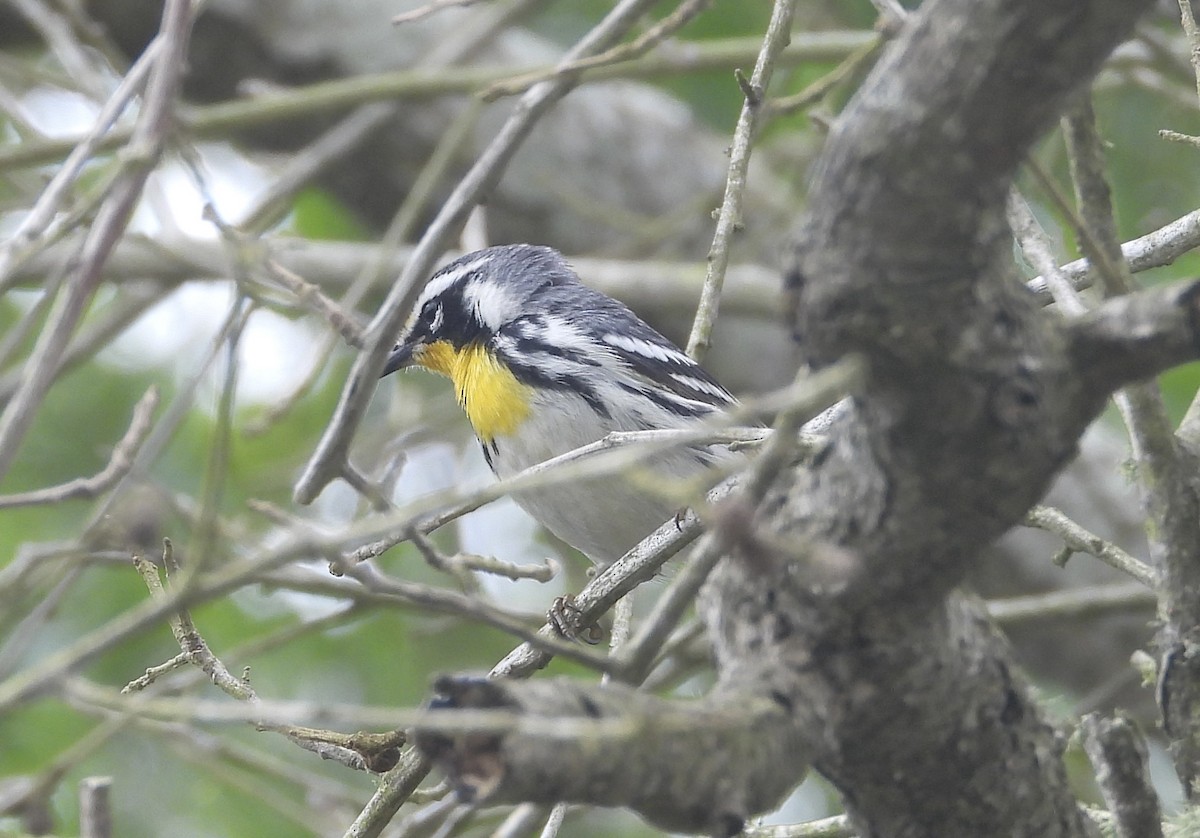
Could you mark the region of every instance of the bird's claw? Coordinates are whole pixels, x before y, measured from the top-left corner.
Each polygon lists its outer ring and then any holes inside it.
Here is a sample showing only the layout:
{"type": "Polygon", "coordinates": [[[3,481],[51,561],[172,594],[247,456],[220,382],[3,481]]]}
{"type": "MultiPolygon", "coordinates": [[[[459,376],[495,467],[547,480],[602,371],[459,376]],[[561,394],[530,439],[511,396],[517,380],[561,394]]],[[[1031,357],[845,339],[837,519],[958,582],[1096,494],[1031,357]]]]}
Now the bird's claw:
{"type": "Polygon", "coordinates": [[[565,594],[554,599],[547,615],[547,620],[562,637],[572,640],[581,640],[590,645],[596,645],[604,639],[604,631],[595,621],[585,625],[583,613],[575,603],[574,594],[565,594]]]}

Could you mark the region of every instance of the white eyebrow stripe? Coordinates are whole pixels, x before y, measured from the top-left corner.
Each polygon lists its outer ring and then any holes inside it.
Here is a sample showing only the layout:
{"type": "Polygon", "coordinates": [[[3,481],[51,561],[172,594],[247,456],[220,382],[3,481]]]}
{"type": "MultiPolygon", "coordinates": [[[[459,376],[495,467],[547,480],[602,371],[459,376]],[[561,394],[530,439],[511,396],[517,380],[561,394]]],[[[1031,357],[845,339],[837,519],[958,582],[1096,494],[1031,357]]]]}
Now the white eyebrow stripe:
{"type": "Polygon", "coordinates": [[[449,266],[433,276],[425,286],[417,302],[416,308],[419,310],[421,304],[441,294],[464,277],[476,271],[490,260],[486,257],[482,257],[460,265],[449,266]]]}
{"type": "Polygon", "coordinates": [[[695,364],[687,355],[676,349],[646,340],[613,333],[607,333],[601,338],[605,343],[634,354],[653,359],[681,364],[687,366],[691,366],[695,364]]]}

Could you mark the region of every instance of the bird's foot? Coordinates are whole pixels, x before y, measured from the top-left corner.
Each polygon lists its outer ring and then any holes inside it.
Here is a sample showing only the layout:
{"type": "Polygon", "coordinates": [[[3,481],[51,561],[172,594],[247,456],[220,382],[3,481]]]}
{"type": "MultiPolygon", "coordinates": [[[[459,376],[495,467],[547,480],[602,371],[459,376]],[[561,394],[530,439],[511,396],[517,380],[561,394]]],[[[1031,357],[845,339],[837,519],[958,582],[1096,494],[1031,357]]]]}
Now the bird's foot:
{"type": "Polygon", "coordinates": [[[586,623],[582,611],[575,603],[575,596],[569,593],[555,598],[547,614],[547,620],[562,637],[572,640],[581,640],[590,645],[596,645],[604,639],[604,631],[597,622],[586,623]]]}

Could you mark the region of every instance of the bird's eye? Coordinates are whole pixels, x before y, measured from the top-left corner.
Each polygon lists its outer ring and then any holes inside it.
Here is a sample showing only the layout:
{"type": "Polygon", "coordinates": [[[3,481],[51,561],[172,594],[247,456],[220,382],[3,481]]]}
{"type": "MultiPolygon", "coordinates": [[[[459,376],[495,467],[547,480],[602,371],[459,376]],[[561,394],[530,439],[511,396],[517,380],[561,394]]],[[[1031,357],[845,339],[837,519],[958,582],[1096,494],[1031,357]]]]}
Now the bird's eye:
{"type": "Polygon", "coordinates": [[[428,324],[429,332],[434,335],[441,328],[443,321],[443,308],[440,302],[431,299],[423,308],[422,313],[422,319],[428,324]]]}

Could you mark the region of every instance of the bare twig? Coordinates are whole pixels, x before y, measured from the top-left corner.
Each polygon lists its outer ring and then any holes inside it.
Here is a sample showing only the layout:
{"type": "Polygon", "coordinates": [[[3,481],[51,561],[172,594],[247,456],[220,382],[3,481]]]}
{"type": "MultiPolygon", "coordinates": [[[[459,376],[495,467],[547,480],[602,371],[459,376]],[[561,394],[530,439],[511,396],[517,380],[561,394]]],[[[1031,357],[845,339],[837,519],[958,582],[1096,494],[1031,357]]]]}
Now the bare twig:
{"type": "Polygon", "coordinates": [[[108,463],[102,471],[88,478],[79,478],[58,486],[19,494],[0,496],[0,509],[55,503],[71,499],[93,497],[107,490],[126,474],[132,467],[135,455],[146,438],[150,428],[152,415],[158,403],[158,389],[152,385],[135,406],[129,428],[115,447],[108,463]]]}
{"type": "Polygon", "coordinates": [[[38,407],[48,390],[68,339],[100,281],[104,262],[125,228],[153,164],[161,153],[170,125],[170,113],[184,65],[184,55],[191,23],[191,3],[187,0],[168,0],[164,8],[161,30],[163,45],[152,75],[148,82],[145,100],[131,139],[131,146],[136,158],[102,206],[83,246],[78,274],[67,281],[52,309],[49,318],[25,367],[21,385],[0,416],[0,476],[7,472],[38,407]]]}
{"type": "MultiPolygon", "coordinates": [[[[190,720],[199,723],[231,724],[250,723],[270,727],[290,725],[296,720],[343,725],[382,727],[392,731],[407,727],[452,733],[485,732],[501,733],[522,729],[552,737],[574,738],[584,731],[600,736],[629,735],[632,722],[628,719],[535,718],[507,710],[465,710],[451,714],[428,709],[412,709],[319,701],[290,700],[286,701],[262,700],[256,703],[154,696],[143,694],[123,695],[114,690],[80,678],[74,678],[64,685],[63,693],[67,698],[109,710],[142,714],[146,717],[172,721],[190,720]]],[[[394,734],[386,733],[378,741],[390,741],[394,734]]]]}
{"type": "Polygon", "coordinates": [[[399,25],[414,22],[448,8],[465,8],[477,4],[483,0],[432,0],[434,1],[409,11],[395,15],[391,21],[393,25],[399,25]]]}
{"type": "Polygon", "coordinates": [[[1026,526],[1042,529],[1061,538],[1066,546],[1075,552],[1086,553],[1127,574],[1150,590],[1155,590],[1159,583],[1158,575],[1153,568],[1115,545],[1088,531],[1055,508],[1043,506],[1036,506],[1028,512],[1024,521],[1026,526]]]}
{"type": "Polygon", "coordinates": [[[161,664],[148,667],[142,675],[126,684],[121,692],[140,692],[154,683],[161,677],[182,668],[190,666],[192,662],[190,652],[180,652],[179,654],[161,664]]]}
{"type": "Polygon", "coordinates": [[[161,37],[155,37],[106,101],[97,118],[94,128],[76,144],[7,243],[0,250],[0,291],[10,282],[11,269],[34,250],[39,236],[48,241],[53,237],[46,229],[87,163],[91,161],[103,137],[108,134],[131,100],[145,84],[151,69],[155,66],[162,42],[161,37]]]}
{"type": "Polygon", "coordinates": [[[430,566],[453,576],[467,590],[475,591],[479,587],[470,572],[476,571],[504,577],[512,580],[531,579],[544,583],[550,581],[557,574],[559,567],[557,562],[548,558],[541,564],[519,565],[505,562],[494,557],[460,552],[453,555],[445,555],[422,533],[414,528],[408,533],[408,537],[430,566]]]}
{"type": "Polygon", "coordinates": [[[562,828],[568,809],[568,805],[563,802],[554,806],[540,834],[539,838],[556,838],[562,828]]]}
{"type": "Polygon", "coordinates": [[[1059,618],[1069,618],[1149,608],[1156,604],[1157,598],[1153,590],[1140,583],[1100,585],[987,601],[987,609],[992,618],[1002,626],[1037,620],[1059,618]]]}
{"type": "Polygon", "coordinates": [[[791,95],[765,99],[763,104],[764,118],[768,120],[790,115],[806,109],[823,99],[839,85],[864,69],[879,53],[884,41],[879,38],[863,45],[844,58],[835,68],[800,91],[791,95]]]}
{"type": "Polygon", "coordinates": [[[761,102],[771,78],[776,58],[789,40],[795,0],[776,0],[764,39],[750,81],[751,95],[746,95],[733,136],[724,197],[717,215],[716,228],[707,259],[707,272],[687,346],[687,354],[699,361],[710,347],[711,331],[716,320],[730,256],[729,252],[734,234],[743,228],[742,207],[752,144],[761,116],[761,102]]]}
{"type": "Polygon", "coordinates": [[[525,838],[533,833],[539,823],[545,822],[547,815],[546,807],[529,803],[523,803],[515,807],[496,830],[492,833],[491,838],[525,838]]]}
{"type": "Polygon", "coordinates": [[[86,50],[71,30],[70,22],[50,4],[28,0],[10,0],[10,4],[37,30],[74,83],[91,97],[98,99],[104,97],[103,69],[96,61],[96,56],[86,50]]]}
{"type": "MultiPolygon", "coordinates": [[[[188,661],[206,673],[215,685],[230,696],[243,701],[255,701],[257,697],[253,689],[244,678],[235,677],[211,651],[197,630],[187,609],[181,607],[168,621],[175,639],[188,661]]],[[[136,554],[133,558],[134,565],[147,587],[152,598],[159,601],[166,599],[166,592],[156,564],[136,554]]],[[[169,578],[179,570],[174,560],[171,542],[164,539],[163,554],[163,563],[169,578]]],[[[122,693],[131,693],[145,686],[140,679],[125,686],[122,693]]]]}
{"type": "Polygon", "coordinates": [[[179,426],[186,418],[193,405],[198,389],[219,355],[229,335],[241,327],[250,310],[234,302],[192,376],[182,385],[149,436],[134,456],[132,468],[118,480],[116,487],[96,505],[84,530],[86,534],[101,523],[119,499],[124,488],[143,475],[148,465],[154,462],[175,434],[179,426]]]}
{"type": "Polygon", "coordinates": [[[466,553],[459,553],[447,558],[452,562],[460,564],[463,568],[515,580],[528,579],[544,583],[553,579],[558,573],[560,569],[559,563],[549,556],[541,564],[515,564],[502,561],[493,557],[466,553]]]}
{"type": "Polygon", "coordinates": [[[358,581],[371,591],[454,615],[468,618],[495,627],[539,648],[549,654],[562,656],[600,672],[608,671],[610,664],[608,660],[575,643],[541,633],[531,627],[527,619],[498,608],[483,600],[453,591],[390,579],[377,572],[369,565],[364,564],[347,570],[346,575],[358,581]]]}
{"type": "Polygon", "coordinates": [[[447,523],[511,493],[634,468],[649,454],[699,442],[718,442],[732,439],[761,438],[761,429],[732,429],[724,431],[703,422],[695,428],[653,430],[610,433],[602,439],[529,467],[516,474],[465,493],[454,492],[428,498],[425,505],[438,511],[424,516],[412,516],[411,511],[403,513],[400,527],[383,539],[360,546],[345,558],[351,564],[375,558],[408,539],[411,526],[424,533],[432,532],[447,523]]]}
{"type": "MultiPolygon", "coordinates": [[[[122,689],[122,694],[131,695],[144,690],[159,676],[188,662],[205,673],[213,684],[232,697],[257,707],[262,702],[248,680],[248,669],[239,677],[234,676],[210,649],[196,628],[188,609],[181,608],[167,618],[181,653],[162,665],[150,669],[122,689]]],[[[257,718],[253,721],[259,729],[280,733],[304,749],[358,770],[377,770],[378,759],[386,759],[389,767],[395,763],[394,753],[402,738],[402,734],[342,734],[298,726],[283,722],[267,722],[257,718]]],[[[169,599],[156,564],[134,555],[134,564],[146,584],[152,599],[160,602],[169,599]]],[[[179,575],[169,540],[164,540],[163,562],[168,578],[179,575]]]]}
{"type": "MultiPolygon", "coordinates": [[[[233,130],[386,100],[418,100],[451,95],[468,96],[496,79],[513,75],[515,68],[444,67],[417,71],[404,70],[343,79],[272,92],[260,96],[189,109],[180,121],[191,135],[202,137],[224,136],[233,130]]],[[[652,78],[709,69],[727,69],[755,59],[761,39],[738,37],[712,42],[689,44],[688,49],[667,55],[655,53],[637,60],[585,71],[582,76],[589,81],[619,78],[652,78]]],[[[791,66],[812,61],[836,61],[875,37],[870,33],[853,30],[796,34],[790,47],[781,55],[781,61],[791,66]]],[[[64,158],[83,137],[77,136],[0,147],[0,170],[51,163],[64,158]]],[[[102,140],[97,150],[111,150],[130,140],[130,130],[117,128],[102,140]]],[[[524,67],[525,72],[549,71],[551,67],[524,67]]]]}
{"type": "Polygon", "coordinates": [[[748,825],[743,832],[744,838],[858,838],[859,834],[851,825],[847,815],[839,815],[804,823],[770,826],[758,826],[748,825]]]}
{"type": "Polygon", "coordinates": [[[110,794],[112,783],[112,777],[87,777],[80,781],[79,792],[80,838],[112,838],[113,828],[110,794]]]}
{"type": "Polygon", "coordinates": [[[302,304],[321,315],[341,338],[345,344],[355,349],[362,349],[362,331],[357,317],[345,310],[342,306],[325,295],[316,284],[311,283],[273,259],[269,258],[263,263],[269,275],[293,293],[302,304]]]}
{"type": "Polygon", "coordinates": [[[267,190],[256,198],[254,204],[242,216],[237,226],[243,231],[250,234],[260,233],[278,221],[287,210],[293,196],[329,166],[344,158],[386,124],[396,113],[395,103],[379,102],[361,106],[301,150],[290,156],[287,165],[274,179],[267,190]]]}
{"type": "Polygon", "coordinates": [[[1191,5],[1191,0],[1178,0],[1181,13],[1181,24],[1190,47],[1189,59],[1196,78],[1197,94],[1200,95],[1200,30],[1195,19],[1191,5]]]}
{"type": "MultiPolygon", "coordinates": [[[[1122,245],[1123,256],[1131,271],[1137,273],[1171,264],[1182,255],[1200,246],[1200,210],[1195,210],[1144,236],[1132,240],[1122,245]]],[[[1092,286],[1095,270],[1090,260],[1083,258],[1063,265],[1059,268],[1078,290],[1092,286]]],[[[1036,293],[1043,294],[1048,293],[1044,277],[1037,277],[1029,281],[1028,286],[1036,293]]]]}
{"type": "Polygon", "coordinates": [[[1009,194],[1008,219],[1024,255],[1034,267],[1042,273],[1042,279],[1050,291],[1057,306],[1068,316],[1078,316],[1086,312],[1087,307],[1074,286],[1059,267],[1052,250],[1050,242],[1024,198],[1015,189],[1009,194]]]}
{"type": "Polygon", "coordinates": [[[1168,141],[1189,145],[1195,148],[1200,148],[1200,137],[1195,136],[1182,133],[1168,129],[1160,129],[1158,133],[1161,138],[1168,141]]]}
{"type": "MultiPolygon", "coordinates": [[[[170,289],[155,282],[131,282],[122,287],[117,297],[100,310],[95,312],[73,337],[64,354],[58,369],[59,375],[76,368],[109,345],[114,338],[152,306],[162,300],[170,289]]],[[[0,404],[10,398],[20,384],[19,367],[0,377],[0,404]]],[[[15,327],[14,334],[24,330],[15,327]]],[[[47,289],[52,296],[54,291],[47,289]]]]}
{"type": "Polygon", "coordinates": [[[671,36],[711,4],[712,0],[682,0],[673,12],[648,29],[632,42],[614,47],[600,53],[561,64],[549,72],[537,72],[519,76],[494,83],[480,94],[481,101],[487,102],[523,92],[536,83],[568,75],[573,75],[585,70],[619,63],[640,57],[671,36]]]}

